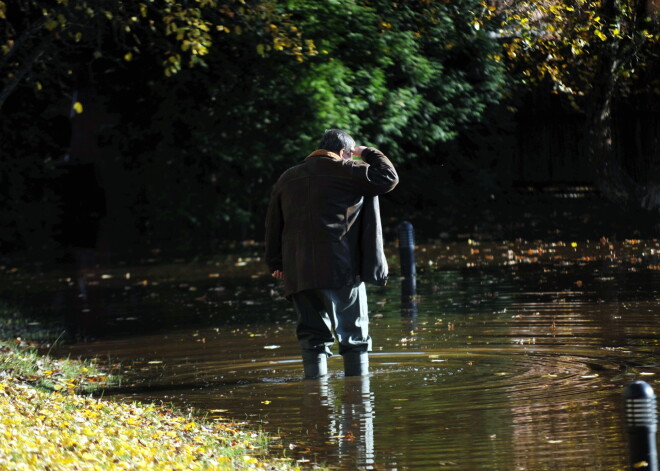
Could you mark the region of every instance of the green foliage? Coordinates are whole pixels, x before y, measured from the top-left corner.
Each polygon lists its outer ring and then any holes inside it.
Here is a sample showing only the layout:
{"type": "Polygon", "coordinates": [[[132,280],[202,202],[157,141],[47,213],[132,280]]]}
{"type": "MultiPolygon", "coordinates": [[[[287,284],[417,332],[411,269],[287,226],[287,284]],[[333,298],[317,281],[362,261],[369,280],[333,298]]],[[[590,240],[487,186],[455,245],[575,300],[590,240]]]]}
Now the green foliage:
{"type": "Polygon", "coordinates": [[[330,0],[323,2],[293,2],[296,16],[307,19],[303,26],[303,33],[314,41],[320,54],[309,60],[310,67],[309,76],[301,85],[313,99],[312,106],[318,119],[327,126],[343,126],[367,141],[385,148],[394,156],[418,157],[427,155],[435,150],[437,144],[454,138],[464,125],[479,120],[488,104],[498,101],[503,80],[502,68],[496,61],[489,58],[499,46],[489,37],[485,28],[475,29],[471,24],[479,2],[465,1],[448,3],[415,1],[397,2],[364,2],[330,0]]]}

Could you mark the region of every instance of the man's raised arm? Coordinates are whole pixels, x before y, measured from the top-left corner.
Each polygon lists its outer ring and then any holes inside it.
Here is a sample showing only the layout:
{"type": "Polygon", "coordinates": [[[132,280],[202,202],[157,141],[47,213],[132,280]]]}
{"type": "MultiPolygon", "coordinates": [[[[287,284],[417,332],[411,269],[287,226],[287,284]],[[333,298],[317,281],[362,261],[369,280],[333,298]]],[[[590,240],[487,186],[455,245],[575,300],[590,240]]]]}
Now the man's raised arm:
{"type": "Polygon", "coordinates": [[[364,171],[365,189],[367,194],[374,196],[386,193],[392,190],[399,183],[399,177],[391,161],[379,150],[375,148],[362,146],[357,146],[352,149],[353,154],[361,157],[363,161],[370,165],[359,170],[364,171]]]}

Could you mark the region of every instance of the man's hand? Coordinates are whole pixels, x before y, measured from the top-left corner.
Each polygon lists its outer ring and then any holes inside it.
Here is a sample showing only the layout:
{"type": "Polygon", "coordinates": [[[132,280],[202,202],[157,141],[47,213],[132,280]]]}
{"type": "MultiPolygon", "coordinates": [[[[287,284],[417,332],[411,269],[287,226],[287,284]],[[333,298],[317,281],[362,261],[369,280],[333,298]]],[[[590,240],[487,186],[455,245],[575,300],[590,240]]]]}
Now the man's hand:
{"type": "Polygon", "coordinates": [[[362,152],[368,147],[364,146],[356,146],[351,149],[352,154],[357,156],[361,156],[362,152]]]}
{"type": "Polygon", "coordinates": [[[280,270],[276,270],[272,272],[272,276],[278,279],[283,280],[283,272],[280,270]]]}

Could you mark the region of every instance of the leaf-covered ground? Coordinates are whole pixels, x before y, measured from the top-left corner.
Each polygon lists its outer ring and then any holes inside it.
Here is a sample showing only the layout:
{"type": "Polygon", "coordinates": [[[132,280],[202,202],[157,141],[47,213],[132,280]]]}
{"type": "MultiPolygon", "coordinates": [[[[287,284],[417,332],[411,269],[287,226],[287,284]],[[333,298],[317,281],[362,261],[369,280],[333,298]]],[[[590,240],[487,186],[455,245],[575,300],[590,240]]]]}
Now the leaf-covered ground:
{"type": "Polygon", "coordinates": [[[124,404],[86,396],[73,392],[82,388],[90,381],[105,381],[104,377],[90,365],[70,360],[63,361],[39,356],[32,351],[4,345],[0,351],[0,469],[15,470],[138,470],[233,470],[237,469],[280,470],[297,469],[291,460],[265,457],[267,438],[262,434],[246,430],[231,423],[204,421],[156,405],[124,404]]]}

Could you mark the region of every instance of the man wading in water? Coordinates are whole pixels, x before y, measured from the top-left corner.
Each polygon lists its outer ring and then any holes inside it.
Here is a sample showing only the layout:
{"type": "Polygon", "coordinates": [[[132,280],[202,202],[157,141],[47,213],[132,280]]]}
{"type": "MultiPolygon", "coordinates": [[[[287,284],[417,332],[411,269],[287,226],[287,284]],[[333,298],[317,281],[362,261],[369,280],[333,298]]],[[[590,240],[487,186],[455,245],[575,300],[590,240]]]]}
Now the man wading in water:
{"type": "Polygon", "coordinates": [[[387,265],[384,253],[377,195],[391,191],[398,184],[398,176],[390,160],[376,148],[357,146],[350,135],[334,128],[325,132],[316,151],[312,152],[304,161],[284,172],[275,185],[271,197],[266,223],[266,261],[273,276],[284,281],[284,295],[294,303],[298,316],[297,337],[302,350],[305,378],[316,378],[327,374],[327,358],[332,355],[330,348],[334,342],[334,333],[339,344],[339,353],[343,356],[345,376],[368,375],[368,352],[372,349],[368,328],[368,315],[365,282],[382,285],[387,282],[387,265]],[[352,160],[352,155],[360,156],[362,161],[352,160]]]}

